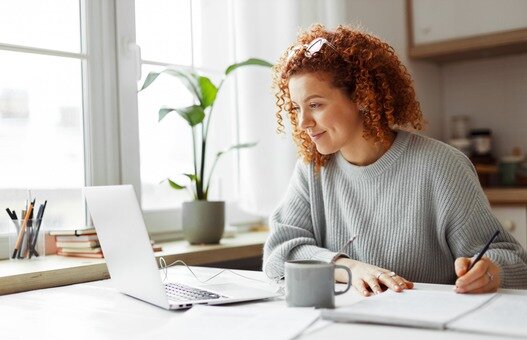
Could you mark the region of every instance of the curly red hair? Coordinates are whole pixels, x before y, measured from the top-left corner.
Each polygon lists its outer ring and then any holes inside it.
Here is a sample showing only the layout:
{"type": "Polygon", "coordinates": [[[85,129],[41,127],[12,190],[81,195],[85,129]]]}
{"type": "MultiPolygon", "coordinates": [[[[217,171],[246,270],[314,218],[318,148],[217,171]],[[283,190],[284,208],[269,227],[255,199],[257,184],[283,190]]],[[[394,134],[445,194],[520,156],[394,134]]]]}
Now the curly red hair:
{"type": "Polygon", "coordinates": [[[297,41],[285,51],[273,68],[273,87],[275,91],[277,109],[276,114],[279,132],[284,133],[283,111],[287,112],[291,123],[293,138],[304,161],[314,163],[317,172],[326,163],[330,156],[320,154],[306,132],[298,126],[297,114],[292,105],[288,85],[291,77],[302,73],[321,72],[329,74],[335,87],[343,89],[358,106],[363,117],[364,139],[372,139],[377,143],[388,144],[394,128],[412,128],[420,131],[424,124],[419,102],[417,101],[412,79],[405,66],[401,63],[392,47],[374,36],[348,26],[338,26],[335,31],[328,31],[323,25],[317,24],[299,34],[297,41]],[[317,38],[325,38],[332,46],[323,46],[319,52],[309,56],[301,47],[317,38]]]}

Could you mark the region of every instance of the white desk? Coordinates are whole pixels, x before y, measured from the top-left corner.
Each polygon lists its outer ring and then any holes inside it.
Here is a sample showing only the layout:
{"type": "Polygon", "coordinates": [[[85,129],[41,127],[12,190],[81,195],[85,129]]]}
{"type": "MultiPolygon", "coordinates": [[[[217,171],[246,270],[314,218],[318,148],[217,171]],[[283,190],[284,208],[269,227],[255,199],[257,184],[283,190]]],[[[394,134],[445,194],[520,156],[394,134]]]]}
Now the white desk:
{"type": "MultiPolygon", "coordinates": [[[[185,311],[168,311],[124,295],[112,289],[110,280],[99,281],[8,295],[0,296],[0,336],[1,340],[20,339],[52,339],[56,340],[87,339],[178,339],[178,329],[169,326],[174,319],[182,316],[185,311]]],[[[428,339],[512,339],[505,337],[487,336],[449,331],[441,331],[361,324],[343,324],[320,321],[318,328],[316,324],[302,335],[300,339],[342,339],[346,338],[361,339],[428,339]]],[[[265,308],[272,307],[287,308],[283,297],[272,300],[242,304],[238,306],[265,308]]],[[[351,291],[336,298],[337,307],[363,298],[351,291]]],[[[200,278],[207,278],[221,269],[213,268],[196,268],[196,272],[200,278]]],[[[237,271],[245,275],[264,281],[264,275],[260,272],[237,271]]],[[[187,270],[182,267],[169,268],[169,278],[176,273],[182,273],[187,270]]],[[[219,275],[224,279],[245,280],[229,273],[219,275]]],[[[433,285],[438,289],[451,289],[451,286],[433,285]]],[[[264,283],[251,281],[256,286],[268,286],[264,283]]]]}

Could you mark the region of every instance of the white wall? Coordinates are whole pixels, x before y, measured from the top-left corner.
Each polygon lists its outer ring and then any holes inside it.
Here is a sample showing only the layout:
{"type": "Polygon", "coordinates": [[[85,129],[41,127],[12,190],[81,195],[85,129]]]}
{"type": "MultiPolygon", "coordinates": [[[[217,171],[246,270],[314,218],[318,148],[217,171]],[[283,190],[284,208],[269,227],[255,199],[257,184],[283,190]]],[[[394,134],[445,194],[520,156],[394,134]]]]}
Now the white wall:
{"type": "Polygon", "coordinates": [[[449,123],[452,115],[469,115],[471,128],[491,128],[493,135],[493,154],[498,157],[506,154],[510,154],[513,147],[518,145],[525,153],[527,149],[527,53],[502,57],[466,61],[447,64],[442,67],[444,115],[443,120],[446,127],[444,136],[445,140],[450,137],[449,123]]]}

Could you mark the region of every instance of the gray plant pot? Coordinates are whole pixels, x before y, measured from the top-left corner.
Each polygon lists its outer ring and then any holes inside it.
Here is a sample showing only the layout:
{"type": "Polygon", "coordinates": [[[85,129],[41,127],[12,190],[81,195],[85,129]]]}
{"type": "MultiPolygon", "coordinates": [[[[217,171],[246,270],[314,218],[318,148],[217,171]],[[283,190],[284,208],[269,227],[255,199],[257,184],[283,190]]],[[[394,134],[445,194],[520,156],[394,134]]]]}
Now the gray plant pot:
{"type": "Polygon", "coordinates": [[[225,201],[210,201],[194,200],[196,201],[184,202],[182,208],[182,222],[184,236],[187,241],[192,244],[218,244],[224,232],[225,216],[225,201]]]}

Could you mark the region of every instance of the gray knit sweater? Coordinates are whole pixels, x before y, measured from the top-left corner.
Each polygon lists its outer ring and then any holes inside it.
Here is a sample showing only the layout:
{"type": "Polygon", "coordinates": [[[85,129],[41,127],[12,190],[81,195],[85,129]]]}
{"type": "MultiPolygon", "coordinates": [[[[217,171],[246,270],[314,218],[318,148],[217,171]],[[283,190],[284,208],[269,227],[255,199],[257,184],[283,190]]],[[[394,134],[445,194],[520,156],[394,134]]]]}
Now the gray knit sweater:
{"type": "Polygon", "coordinates": [[[271,233],[264,247],[264,272],[270,277],[282,277],[285,260],[314,259],[329,262],[352,235],[359,235],[346,253],[350,258],[391,270],[414,282],[453,284],[455,280],[454,262],[457,257],[471,257],[477,253],[498,228],[501,232],[486,253],[501,269],[503,288],[527,288],[527,253],[501,225],[491,212],[488,201],[481,188],[471,162],[459,151],[441,142],[416,134],[399,131],[391,148],[373,164],[366,166],[356,166],[347,162],[338,151],[318,174],[314,174],[314,165],[298,162],[284,198],[270,218],[271,233]]]}

